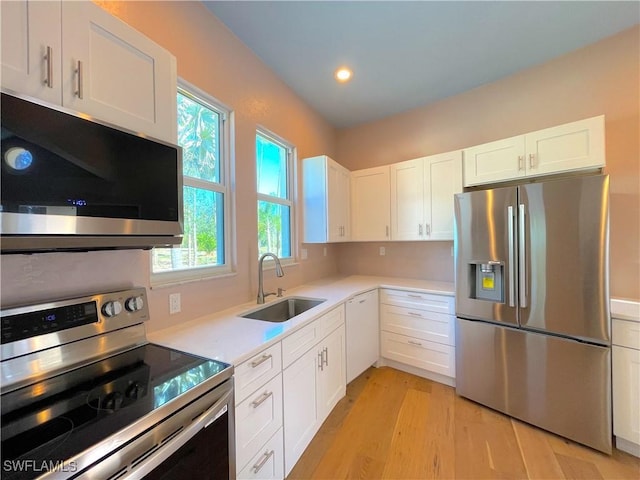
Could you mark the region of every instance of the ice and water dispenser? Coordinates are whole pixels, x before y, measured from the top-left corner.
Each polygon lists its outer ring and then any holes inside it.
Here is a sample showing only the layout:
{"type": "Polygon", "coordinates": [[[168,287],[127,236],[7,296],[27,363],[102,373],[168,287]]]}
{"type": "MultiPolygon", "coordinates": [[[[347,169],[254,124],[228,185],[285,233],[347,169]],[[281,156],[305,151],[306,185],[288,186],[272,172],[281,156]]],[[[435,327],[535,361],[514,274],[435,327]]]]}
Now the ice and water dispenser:
{"type": "Polygon", "coordinates": [[[499,261],[487,261],[483,262],[475,262],[469,264],[470,272],[470,282],[471,288],[470,297],[476,299],[502,303],[504,302],[504,263],[499,261]]]}

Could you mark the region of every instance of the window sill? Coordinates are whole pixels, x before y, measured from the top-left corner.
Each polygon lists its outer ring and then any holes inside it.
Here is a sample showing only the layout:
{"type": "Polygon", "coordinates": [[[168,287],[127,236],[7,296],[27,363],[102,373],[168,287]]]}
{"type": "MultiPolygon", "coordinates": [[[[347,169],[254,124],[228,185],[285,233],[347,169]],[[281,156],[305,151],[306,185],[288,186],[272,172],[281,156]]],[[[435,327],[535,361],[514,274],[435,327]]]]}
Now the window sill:
{"type": "Polygon", "coordinates": [[[206,275],[191,278],[187,277],[183,278],[175,278],[163,280],[152,278],[150,282],[150,290],[157,290],[172,287],[180,285],[198,282],[233,277],[237,276],[237,272],[233,271],[228,271],[223,273],[213,273],[206,275]]]}

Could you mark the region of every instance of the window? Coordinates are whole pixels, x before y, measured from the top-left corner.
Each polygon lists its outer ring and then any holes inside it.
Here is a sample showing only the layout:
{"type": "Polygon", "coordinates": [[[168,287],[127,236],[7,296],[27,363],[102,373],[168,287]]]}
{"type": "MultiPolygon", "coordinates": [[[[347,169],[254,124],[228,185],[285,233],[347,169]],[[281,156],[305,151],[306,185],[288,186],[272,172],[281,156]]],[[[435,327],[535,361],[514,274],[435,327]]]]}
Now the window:
{"type": "Polygon", "coordinates": [[[293,208],[293,167],[293,150],[290,145],[268,133],[259,130],[256,136],[256,157],[258,210],[258,255],[268,252],[274,253],[281,258],[292,258],[292,238],[294,213],[293,208]]]}
{"type": "Polygon", "coordinates": [[[227,125],[228,111],[208,96],[194,87],[180,85],[177,95],[177,124],[178,144],[182,147],[183,177],[183,221],[184,235],[182,244],[173,248],[155,248],[152,253],[152,270],[154,283],[167,283],[179,280],[203,277],[229,271],[229,203],[228,184],[229,163],[226,151],[229,130],[227,125]]]}

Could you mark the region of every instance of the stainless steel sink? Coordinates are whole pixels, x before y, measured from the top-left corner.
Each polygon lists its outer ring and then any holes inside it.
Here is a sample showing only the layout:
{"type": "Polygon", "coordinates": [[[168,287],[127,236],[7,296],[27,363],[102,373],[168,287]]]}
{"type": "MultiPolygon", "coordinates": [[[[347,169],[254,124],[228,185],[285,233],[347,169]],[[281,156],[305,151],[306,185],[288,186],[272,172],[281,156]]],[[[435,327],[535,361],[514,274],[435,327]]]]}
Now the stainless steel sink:
{"type": "Polygon", "coordinates": [[[241,317],[273,322],[284,322],[326,301],[325,299],[320,299],[300,297],[289,297],[268,305],[256,310],[251,311],[241,315],[241,317]]]}

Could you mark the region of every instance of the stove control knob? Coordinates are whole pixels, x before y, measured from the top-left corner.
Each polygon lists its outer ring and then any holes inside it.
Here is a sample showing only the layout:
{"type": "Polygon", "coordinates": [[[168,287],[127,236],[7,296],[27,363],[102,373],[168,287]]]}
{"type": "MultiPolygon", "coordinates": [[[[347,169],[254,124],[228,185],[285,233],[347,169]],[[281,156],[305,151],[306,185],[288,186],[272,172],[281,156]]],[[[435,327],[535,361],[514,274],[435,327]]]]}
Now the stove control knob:
{"type": "Polygon", "coordinates": [[[131,312],[135,312],[141,310],[144,306],[144,301],[141,295],[136,297],[132,297],[128,298],[125,302],[125,307],[127,311],[131,312]]]}
{"type": "Polygon", "coordinates": [[[105,303],[102,307],[102,311],[103,315],[109,318],[114,317],[121,313],[122,309],[122,305],[119,301],[115,300],[113,301],[109,301],[105,303]]]}
{"type": "Polygon", "coordinates": [[[122,405],[124,399],[124,395],[118,391],[116,391],[109,394],[104,398],[103,403],[103,408],[110,410],[115,410],[119,409],[122,405]]]}
{"type": "Polygon", "coordinates": [[[126,397],[132,399],[138,399],[142,397],[144,393],[144,386],[139,382],[134,382],[127,388],[126,393],[126,397]]]}

